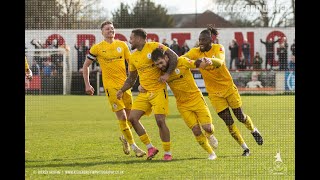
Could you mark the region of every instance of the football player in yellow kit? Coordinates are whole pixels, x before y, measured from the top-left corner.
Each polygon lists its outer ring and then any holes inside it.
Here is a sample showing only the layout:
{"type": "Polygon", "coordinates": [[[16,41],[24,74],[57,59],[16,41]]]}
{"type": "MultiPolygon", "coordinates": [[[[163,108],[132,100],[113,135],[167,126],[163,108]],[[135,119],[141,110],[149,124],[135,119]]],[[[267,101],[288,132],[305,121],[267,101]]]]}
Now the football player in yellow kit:
{"type": "Polygon", "coordinates": [[[244,113],[241,107],[242,103],[240,95],[236,86],[233,81],[232,77],[226,66],[225,61],[225,51],[223,45],[219,44],[213,44],[213,36],[217,37],[218,33],[217,30],[211,27],[207,29],[202,31],[199,36],[199,47],[191,48],[190,51],[182,56],[192,59],[197,59],[205,57],[212,58],[217,58],[223,60],[223,63],[219,68],[214,65],[210,66],[205,69],[199,69],[202,75],[209,98],[213,107],[219,116],[225,123],[231,135],[238,143],[243,149],[243,156],[249,156],[250,152],[249,149],[241,135],[239,130],[236,126],[233,119],[229,108],[231,108],[236,118],[246,126],[250,131],[258,145],[263,145],[263,139],[260,133],[253,123],[251,119],[248,115],[244,113]]]}
{"type": "MultiPolygon", "coordinates": [[[[185,57],[178,57],[178,61],[177,66],[173,73],[171,73],[167,82],[173,93],[176,99],[177,108],[182,116],[186,124],[192,131],[197,141],[203,149],[209,153],[208,160],[213,160],[217,158],[214,149],[216,149],[218,145],[218,141],[213,134],[214,132],[214,127],[212,123],[212,119],[211,114],[202,94],[202,93],[197,86],[192,74],[191,69],[197,68],[199,67],[204,68],[208,65],[214,63],[209,61],[208,64],[204,61],[198,60],[197,61],[191,60],[185,57]],[[205,131],[203,132],[201,131],[201,127],[205,131]]],[[[169,57],[162,49],[158,48],[152,52],[151,56],[156,66],[164,72],[166,72],[168,65],[169,57]]],[[[222,62],[219,58],[215,63],[219,63],[222,64],[222,62]]],[[[144,88],[141,86],[140,92],[145,92],[144,88]]]]}
{"type": "Polygon", "coordinates": [[[83,75],[85,86],[85,90],[87,94],[92,95],[94,94],[94,88],[90,85],[89,76],[89,66],[95,61],[99,62],[102,73],[102,80],[106,95],[112,108],[112,110],[116,115],[119,122],[120,129],[123,135],[120,138],[123,144],[123,150],[125,154],[130,154],[130,145],[137,157],[142,157],[147,154],[138,147],[135,143],[133,138],[131,129],[131,125],[128,119],[132,105],[132,94],[130,89],[124,91],[124,97],[120,100],[116,98],[116,93],[121,87],[121,86],[125,81],[127,77],[126,69],[125,64],[125,60],[128,61],[130,56],[130,52],[128,47],[126,43],[122,41],[114,39],[115,35],[115,30],[112,21],[106,21],[101,24],[101,30],[104,40],[92,46],[88,55],[83,65],[83,75]]]}
{"type": "Polygon", "coordinates": [[[134,102],[129,116],[129,120],[132,124],[141,141],[147,146],[148,151],[148,155],[147,159],[151,160],[159,151],[156,147],[153,146],[147,133],[143,125],[141,124],[140,119],[143,115],[149,115],[153,109],[155,117],[158,126],[164,152],[163,160],[171,160],[172,158],[170,148],[171,144],[170,139],[170,131],[166,124],[166,116],[168,113],[168,95],[166,82],[169,76],[174,70],[176,68],[177,60],[177,56],[171,49],[160,43],[156,42],[146,42],[147,34],[144,29],[134,29],[130,36],[131,49],[137,49],[131,54],[129,62],[130,71],[126,81],[117,94],[118,98],[123,98],[123,93],[129,89],[134,85],[139,74],[140,84],[146,89],[147,93],[139,93],[134,102]],[[157,48],[162,48],[168,55],[170,58],[168,70],[163,74],[154,64],[151,58],[151,52],[157,48]]]}

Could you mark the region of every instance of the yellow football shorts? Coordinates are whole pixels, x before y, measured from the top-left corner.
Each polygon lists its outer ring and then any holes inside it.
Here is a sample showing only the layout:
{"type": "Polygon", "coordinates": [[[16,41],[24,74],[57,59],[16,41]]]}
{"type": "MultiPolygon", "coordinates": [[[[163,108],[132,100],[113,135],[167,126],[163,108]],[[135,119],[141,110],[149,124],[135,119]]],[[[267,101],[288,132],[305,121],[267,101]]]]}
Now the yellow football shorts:
{"type": "Polygon", "coordinates": [[[181,115],[187,126],[191,129],[197,124],[199,124],[201,126],[207,124],[212,124],[212,117],[207,104],[203,96],[201,95],[199,95],[187,103],[181,103],[177,102],[177,108],[179,111],[181,115]]]}
{"type": "Polygon", "coordinates": [[[218,113],[229,107],[231,107],[233,110],[242,106],[242,103],[240,95],[237,88],[235,84],[233,86],[229,88],[226,92],[219,94],[209,93],[208,98],[209,98],[212,105],[216,112],[218,113]]]}
{"type": "Polygon", "coordinates": [[[107,96],[113,112],[116,112],[125,108],[126,109],[130,109],[132,108],[132,104],[133,100],[132,97],[132,93],[130,89],[124,92],[123,95],[122,99],[118,100],[116,94],[119,89],[111,88],[107,88],[109,89],[105,89],[106,96],[107,96]]]}
{"type": "Polygon", "coordinates": [[[139,93],[134,102],[132,108],[132,110],[140,110],[145,112],[144,116],[145,115],[150,115],[153,110],[154,114],[163,114],[167,115],[169,113],[168,106],[168,93],[167,89],[159,89],[161,90],[151,92],[149,91],[148,91],[144,93],[139,93]]]}

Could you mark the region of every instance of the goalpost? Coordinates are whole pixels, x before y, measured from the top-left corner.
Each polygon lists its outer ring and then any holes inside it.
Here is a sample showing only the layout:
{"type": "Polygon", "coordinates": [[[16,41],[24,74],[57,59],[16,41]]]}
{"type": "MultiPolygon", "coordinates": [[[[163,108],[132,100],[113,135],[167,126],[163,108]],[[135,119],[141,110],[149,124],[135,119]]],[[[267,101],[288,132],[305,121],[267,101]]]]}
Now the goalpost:
{"type": "MultiPolygon", "coordinates": [[[[62,94],[64,95],[71,94],[72,67],[70,52],[63,48],[59,48],[55,49],[25,49],[25,54],[27,58],[29,66],[31,70],[36,71],[35,69],[33,70],[32,68],[36,68],[39,69],[39,74],[33,72],[33,76],[37,75],[43,80],[58,79],[59,81],[62,77],[62,94]],[[31,66],[36,65],[33,67],[31,66]]],[[[45,84],[48,89],[48,93],[55,90],[59,92],[61,88],[57,88],[56,84],[45,84]]]]}

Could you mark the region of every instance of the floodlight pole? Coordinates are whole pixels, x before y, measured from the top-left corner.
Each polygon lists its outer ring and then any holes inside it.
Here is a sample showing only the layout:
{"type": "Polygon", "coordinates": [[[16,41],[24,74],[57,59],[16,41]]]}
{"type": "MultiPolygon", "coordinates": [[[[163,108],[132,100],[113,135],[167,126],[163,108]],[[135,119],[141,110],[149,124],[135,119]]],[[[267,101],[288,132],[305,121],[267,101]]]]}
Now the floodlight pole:
{"type": "Polygon", "coordinates": [[[197,0],[195,0],[195,27],[197,27],[197,0]]]}

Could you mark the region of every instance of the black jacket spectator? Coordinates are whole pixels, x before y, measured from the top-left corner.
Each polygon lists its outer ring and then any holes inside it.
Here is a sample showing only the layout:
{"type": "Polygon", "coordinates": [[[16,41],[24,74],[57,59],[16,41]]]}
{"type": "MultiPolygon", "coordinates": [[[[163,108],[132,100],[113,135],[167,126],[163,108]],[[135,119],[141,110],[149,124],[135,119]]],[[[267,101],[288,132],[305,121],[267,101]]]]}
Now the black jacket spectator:
{"type": "Polygon", "coordinates": [[[169,47],[169,45],[166,41],[166,39],[165,37],[162,41],[162,44],[168,47],[169,47]]]}
{"type": "Polygon", "coordinates": [[[190,49],[186,42],[182,45],[181,50],[181,55],[182,55],[188,52],[190,49]]]}
{"type": "Polygon", "coordinates": [[[170,45],[170,49],[172,49],[179,57],[181,54],[181,49],[177,42],[177,39],[173,39],[173,44],[170,45]]]}
{"type": "Polygon", "coordinates": [[[76,46],[76,44],[74,47],[77,51],[78,65],[77,63],[78,67],[78,70],[82,68],[86,58],[87,52],[89,49],[90,48],[86,46],[84,42],[82,42],[80,46],[76,46]]]}
{"type": "Polygon", "coordinates": [[[235,61],[235,66],[238,67],[239,65],[239,58],[238,54],[239,52],[239,48],[238,44],[235,39],[233,39],[229,46],[230,54],[231,58],[230,56],[230,60],[229,69],[233,69],[232,68],[233,61],[235,61]]]}
{"type": "Polygon", "coordinates": [[[250,43],[245,39],[242,45],[241,44],[243,54],[245,61],[245,65],[248,69],[249,68],[251,67],[251,63],[250,48],[250,43]]]}
{"type": "Polygon", "coordinates": [[[262,39],[260,39],[260,42],[264,44],[266,47],[266,54],[265,69],[267,69],[267,65],[270,64],[271,67],[269,68],[271,69],[273,68],[274,52],[274,44],[278,42],[281,39],[279,38],[278,40],[274,41],[273,40],[271,37],[270,39],[266,41],[262,41],[262,39]]]}
{"type": "Polygon", "coordinates": [[[279,58],[280,67],[279,68],[280,71],[284,71],[287,70],[287,65],[288,61],[287,63],[288,57],[288,52],[287,47],[289,46],[284,43],[283,42],[277,50],[277,54],[279,58]]]}

